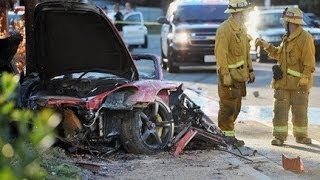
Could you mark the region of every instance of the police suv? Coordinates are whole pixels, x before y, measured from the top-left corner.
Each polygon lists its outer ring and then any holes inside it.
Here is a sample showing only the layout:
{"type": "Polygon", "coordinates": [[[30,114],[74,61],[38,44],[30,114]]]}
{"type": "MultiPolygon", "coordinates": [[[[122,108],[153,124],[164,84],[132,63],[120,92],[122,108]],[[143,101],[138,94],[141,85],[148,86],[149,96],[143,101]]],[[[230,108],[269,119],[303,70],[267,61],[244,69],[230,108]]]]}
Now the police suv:
{"type": "Polygon", "coordinates": [[[162,64],[165,69],[172,73],[179,72],[179,67],[181,66],[216,65],[216,60],[214,53],[215,38],[217,29],[221,23],[227,19],[229,15],[224,13],[228,5],[226,1],[218,0],[176,0],[169,5],[166,16],[158,18],[158,23],[162,24],[161,35],[161,46],[162,64]]]}

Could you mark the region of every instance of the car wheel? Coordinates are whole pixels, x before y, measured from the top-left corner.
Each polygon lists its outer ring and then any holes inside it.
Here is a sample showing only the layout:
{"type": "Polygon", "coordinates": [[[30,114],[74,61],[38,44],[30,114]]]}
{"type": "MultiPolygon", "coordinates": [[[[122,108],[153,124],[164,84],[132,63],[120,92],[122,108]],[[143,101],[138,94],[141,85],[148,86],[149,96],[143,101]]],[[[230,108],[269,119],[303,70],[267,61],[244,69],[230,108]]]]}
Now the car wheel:
{"type": "Polygon", "coordinates": [[[175,55],[173,50],[169,48],[168,51],[168,59],[167,68],[168,72],[173,73],[178,73],[179,71],[179,66],[177,66],[174,64],[175,58],[176,60],[176,55],[175,55]]]}
{"type": "Polygon", "coordinates": [[[125,119],[122,123],[122,127],[121,140],[124,147],[127,151],[131,153],[142,154],[153,154],[163,150],[166,148],[173,135],[174,130],[174,126],[171,112],[169,108],[160,98],[156,98],[155,102],[149,104],[146,108],[142,109],[138,109],[132,112],[131,118],[125,119]]]}
{"type": "Polygon", "coordinates": [[[28,102],[29,97],[33,90],[36,85],[40,83],[40,79],[37,77],[33,77],[29,78],[26,78],[19,86],[17,90],[18,91],[16,99],[18,107],[23,108],[30,108],[28,102]]]}
{"type": "Polygon", "coordinates": [[[140,47],[144,48],[148,48],[148,36],[146,34],[144,38],[144,44],[140,47]]]}

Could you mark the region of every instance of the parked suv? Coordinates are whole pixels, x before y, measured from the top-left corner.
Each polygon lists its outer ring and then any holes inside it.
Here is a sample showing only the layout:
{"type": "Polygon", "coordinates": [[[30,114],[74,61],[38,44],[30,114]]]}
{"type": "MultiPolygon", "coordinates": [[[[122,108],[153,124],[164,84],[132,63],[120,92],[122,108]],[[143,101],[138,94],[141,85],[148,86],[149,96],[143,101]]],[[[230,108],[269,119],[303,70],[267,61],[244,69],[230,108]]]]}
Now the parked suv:
{"type": "MultiPolygon", "coordinates": [[[[263,9],[257,8],[251,12],[250,18],[248,26],[248,32],[254,39],[259,37],[262,38],[276,46],[280,45],[283,36],[286,32],[281,23],[280,18],[282,17],[283,11],[286,8],[281,6],[282,7],[274,7],[270,9],[263,9]]],[[[316,51],[316,58],[319,62],[320,58],[319,54],[320,50],[320,29],[316,23],[304,13],[303,20],[304,22],[303,29],[309,32],[313,37],[315,41],[316,51]]],[[[257,53],[257,62],[266,62],[268,59],[267,53],[259,48],[260,47],[250,46],[255,49],[257,53]]]]}
{"type": "Polygon", "coordinates": [[[228,14],[223,13],[227,7],[227,3],[223,1],[197,0],[176,0],[169,5],[166,17],[160,17],[157,22],[162,24],[161,35],[161,44],[162,64],[165,69],[172,73],[178,72],[180,66],[212,65],[216,65],[216,60],[214,54],[215,37],[217,29],[222,22],[228,18],[228,14]]]}

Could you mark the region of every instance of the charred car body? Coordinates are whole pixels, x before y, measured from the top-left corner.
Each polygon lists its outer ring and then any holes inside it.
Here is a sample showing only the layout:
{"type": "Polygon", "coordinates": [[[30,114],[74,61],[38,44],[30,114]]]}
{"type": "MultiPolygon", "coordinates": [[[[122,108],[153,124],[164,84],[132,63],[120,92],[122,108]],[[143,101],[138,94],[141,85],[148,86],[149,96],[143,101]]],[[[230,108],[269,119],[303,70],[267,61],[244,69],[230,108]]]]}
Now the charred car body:
{"type": "Polygon", "coordinates": [[[26,75],[21,79],[20,90],[18,101],[20,106],[36,110],[45,107],[52,107],[62,114],[63,120],[60,126],[59,135],[60,139],[75,146],[92,149],[97,149],[101,152],[105,149],[118,147],[121,142],[127,151],[135,153],[151,153],[161,150],[167,145],[173,134],[174,127],[169,104],[169,96],[171,92],[176,90],[179,85],[161,81],[162,75],[159,59],[152,55],[139,55],[131,56],[113,25],[99,8],[83,3],[57,1],[38,4],[35,9],[34,30],[34,55],[32,59],[28,59],[26,75]],[[144,64],[150,63],[146,68],[138,64],[144,64]]]}

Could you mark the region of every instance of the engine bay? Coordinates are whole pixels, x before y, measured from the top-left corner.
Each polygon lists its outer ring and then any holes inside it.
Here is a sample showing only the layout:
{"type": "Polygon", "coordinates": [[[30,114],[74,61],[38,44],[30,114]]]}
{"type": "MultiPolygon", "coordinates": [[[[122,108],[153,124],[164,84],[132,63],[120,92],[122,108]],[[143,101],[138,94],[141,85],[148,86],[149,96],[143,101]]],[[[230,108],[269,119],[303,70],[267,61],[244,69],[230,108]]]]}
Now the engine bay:
{"type": "Polygon", "coordinates": [[[113,89],[128,82],[128,80],[124,79],[112,79],[104,78],[90,79],[86,78],[86,79],[67,77],[64,77],[62,78],[55,78],[48,81],[40,84],[36,88],[38,89],[37,94],[45,95],[50,96],[67,96],[79,98],[91,97],[99,94],[113,89]]]}

